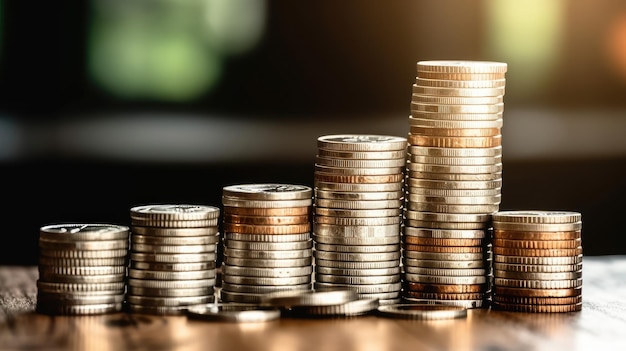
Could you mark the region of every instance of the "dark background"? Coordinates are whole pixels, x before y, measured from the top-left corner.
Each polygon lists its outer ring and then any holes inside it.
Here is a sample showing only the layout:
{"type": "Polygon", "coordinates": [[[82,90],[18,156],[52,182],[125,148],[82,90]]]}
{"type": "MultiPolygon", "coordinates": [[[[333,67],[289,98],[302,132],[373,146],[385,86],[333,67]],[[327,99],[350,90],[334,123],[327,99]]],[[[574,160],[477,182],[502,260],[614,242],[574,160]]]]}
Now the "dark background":
{"type": "MultiPolygon", "coordinates": [[[[501,209],[573,210],[583,213],[583,246],[586,255],[626,254],[626,231],[621,223],[626,206],[626,142],[623,138],[626,104],[626,7],[618,0],[558,2],[559,34],[548,50],[554,52],[554,59],[535,62],[492,49],[493,1],[395,1],[389,4],[378,1],[267,1],[264,8],[262,32],[253,46],[236,54],[222,52],[219,78],[209,87],[191,97],[173,99],[161,94],[123,94],[97,80],[91,62],[94,22],[120,26],[115,16],[127,11],[119,8],[129,3],[128,16],[139,17],[123,23],[144,24],[140,14],[157,13],[142,30],[161,30],[166,27],[169,10],[161,1],[110,1],[117,10],[102,16],[102,1],[40,1],[0,1],[0,131],[0,166],[3,242],[0,246],[0,264],[37,264],[38,227],[48,224],[78,222],[129,224],[129,207],[152,203],[188,203],[220,206],[222,187],[230,184],[272,182],[312,185],[316,135],[339,133],[405,134],[416,61],[434,59],[498,60],[508,62],[503,135],[504,165],[501,209]],[[136,130],[137,145],[150,138],[154,126],[169,121],[166,127],[200,122],[209,138],[216,133],[229,142],[195,152],[166,152],[176,149],[177,141],[162,142],[162,148],[144,156],[136,149],[108,153],[106,148],[88,148],[74,126],[91,121],[113,121],[112,135],[124,135],[126,123],[137,115],[146,126],[136,130]],[[542,80],[529,88],[527,76],[534,74],[542,80]],[[218,129],[225,123],[245,127],[218,129]],[[544,114],[553,130],[541,124],[544,114]]],[[[519,14],[529,29],[536,28],[546,10],[533,0],[534,8],[527,6],[519,14]]],[[[521,40],[531,46],[543,38],[530,30],[528,39],[518,34],[503,42],[521,40]]],[[[233,1],[244,4],[227,21],[240,21],[247,1],[233,1]]],[[[209,45],[204,50],[220,51],[209,45]]],[[[187,142],[182,134],[179,145],[187,142]]],[[[516,2],[507,1],[513,10],[516,2]]]]}

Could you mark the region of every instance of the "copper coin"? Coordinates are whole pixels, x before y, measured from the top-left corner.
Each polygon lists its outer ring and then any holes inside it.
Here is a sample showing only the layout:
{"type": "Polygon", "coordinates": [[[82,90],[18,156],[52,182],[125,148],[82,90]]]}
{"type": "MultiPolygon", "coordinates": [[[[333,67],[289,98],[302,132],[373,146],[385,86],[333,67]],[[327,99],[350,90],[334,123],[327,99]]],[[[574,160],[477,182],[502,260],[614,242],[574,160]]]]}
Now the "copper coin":
{"type": "Polygon", "coordinates": [[[581,311],[582,309],[582,303],[571,304],[557,305],[543,305],[521,304],[510,304],[493,301],[493,305],[494,309],[512,311],[519,312],[542,313],[563,313],[581,311]]]}
{"type": "Polygon", "coordinates": [[[438,293],[460,294],[463,293],[482,293],[486,292],[488,288],[487,284],[437,284],[424,283],[410,282],[404,282],[404,292],[413,291],[419,292],[438,293]]]}
{"type": "Polygon", "coordinates": [[[416,291],[404,291],[404,296],[406,297],[422,299],[452,300],[477,300],[485,298],[485,293],[481,292],[482,293],[439,293],[416,291]]]}
{"type": "Polygon", "coordinates": [[[583,250],[581,246],[571,249],[525,249],[502,247],[494,245],[493,249],[493,253],[497,255],[531,257],[553,257],[572,256],[576,256],[581,255],[583,250]]]}
{"type": "Polygon", "coordinates": [[[425,245],[434,246],[460,246],[464,247],[471,246],[481,246],[485,241],[481,239],[473,239],[433,238],[413,236],[404,235],[403,238],[403,242],[407,244],[425,245]]]}
{"type": "Polygon", "coordinates": [[[492,295],[492,300],[498,302],[508,304],[535,305],[564,305],[582,303],[582,295],[580,295],[569,297],[523,297],[519,296],[499,295],[492,295]]]}
{"type": "Polygon", "coordinates": [[[567,297],[578,296],[582,294],[582,287],[559,289],[541,289],[523,288],[519,288],[499,286],[494,286],[493,289],[494,295],[518,296],[523,297],[567,297]]]}
{"type": "Polygon", "coordinates": [[[493,245],[501,247],[521,249],[574,249],[581,246],[581,239],[563,240],[537,240],[515,239],[509,239],[493,238],[493,245]]]}
{"type": "Polygon", "coordinates": [[[574,231],[552,232],[519,231],[501,230],[497,229],[493,231],[493,237],[503,239],[512,239],[535,240],[572,240],[581,238],[581,230],[574,231]]]}

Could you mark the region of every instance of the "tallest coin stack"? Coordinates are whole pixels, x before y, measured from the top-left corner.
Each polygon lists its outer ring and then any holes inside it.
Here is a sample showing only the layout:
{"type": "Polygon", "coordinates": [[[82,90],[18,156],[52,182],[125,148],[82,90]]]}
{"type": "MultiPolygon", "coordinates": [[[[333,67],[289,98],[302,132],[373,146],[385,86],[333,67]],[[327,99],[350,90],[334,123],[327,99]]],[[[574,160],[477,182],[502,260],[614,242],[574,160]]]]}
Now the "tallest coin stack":
{"type": "Polygon", "coordinates": [[[481,307],[488,296],[491,277],[489,230],[492,214],[498,211],[501,197],[502,175],[502,163],[501,132],[505,83],[506,63],[479,61],[418,61],[417,74],[411,99],[406,170],[406,191],[403,226],[403,298],[410,301],[453,304],[470,308],[481,307]]]}

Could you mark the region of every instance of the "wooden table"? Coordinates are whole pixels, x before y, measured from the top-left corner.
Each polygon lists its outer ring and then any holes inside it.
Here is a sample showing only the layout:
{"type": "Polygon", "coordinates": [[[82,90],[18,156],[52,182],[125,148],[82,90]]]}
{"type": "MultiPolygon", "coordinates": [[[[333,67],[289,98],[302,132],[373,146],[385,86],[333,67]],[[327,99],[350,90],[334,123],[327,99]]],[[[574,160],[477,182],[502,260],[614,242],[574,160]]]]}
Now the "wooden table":
{"type": "Polygon", "coordinates": [[[95,350],[99,351],[140,350],[174,350],[178,351],[207,350],[377,350],[453,350],[457,351],[470,350],[501,351],[508,350],[592,350],[596,351],[626,350],[626,256],[590,256],[583,259],[583,307],[581,312],[551,314],[506,312],[484,308],[471,310],[466,319],[435,321],[416,321],[388,318],[372,315],[348,318],[306,319],[286,318],[264,323],[234,323],[191,320],[184,316],[157,316],[121,313],[92,316],[48,316],[35,313],[37,267],[0,267],[0,350],[95,350]]]}

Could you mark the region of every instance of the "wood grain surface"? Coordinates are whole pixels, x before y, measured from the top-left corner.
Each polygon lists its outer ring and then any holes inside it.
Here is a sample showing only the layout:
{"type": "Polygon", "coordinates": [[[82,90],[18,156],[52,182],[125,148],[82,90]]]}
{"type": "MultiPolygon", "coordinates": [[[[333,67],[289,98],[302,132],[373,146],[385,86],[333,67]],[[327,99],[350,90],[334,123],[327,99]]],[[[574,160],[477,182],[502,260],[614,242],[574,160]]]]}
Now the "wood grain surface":
{"type": "Polygon", "coordinates": [[[91,316],[49,316],[35,313],[37,266],[0,266],[0,350],[170,350],[174,351],[211,350],[377,350],[482,350],[486,351],[525,350],[626,350],[626,256],[588,256],[583,260],[583,311],[570,313],[527,313],[496,311],[487,308],[470,310],[467,319],[432,321],[416,321],[388,318],[374,315],[346,318],[325,318],[311,319],[287,318],[261,323],[237,323],[200,321],[181,316],[160,316],[120,313],[91,316]]]}

